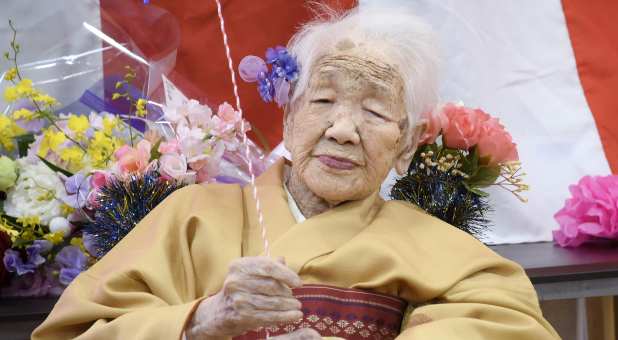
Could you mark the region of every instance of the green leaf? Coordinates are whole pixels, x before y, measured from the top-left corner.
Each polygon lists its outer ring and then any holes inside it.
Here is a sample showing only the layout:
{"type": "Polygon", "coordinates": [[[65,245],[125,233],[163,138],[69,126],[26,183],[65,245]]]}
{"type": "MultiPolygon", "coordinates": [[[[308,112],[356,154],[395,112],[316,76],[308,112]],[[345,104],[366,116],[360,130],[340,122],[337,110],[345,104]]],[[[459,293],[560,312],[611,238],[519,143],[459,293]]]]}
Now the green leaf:
{"type": "Polygon", "coordinates": [[[18,147],[18,151],[19,157],[23,157],[27,156],[27,154],[30,144],[35,141],[34,134],[32,133],[27,133],[29,134],[24,134],[19,136],[13,137],[16,141],[18,147]]]}
{"type": "Polygon", "coordinates": [[[151,149],[151,153],[150,158],[151,160],[158,159],[161,155],[161,154],[158,150],[159,147],[162,141],[162,139],[159,139],[151,149]]]}
{"type": "Polygon", "coordinates": [[[57,166],[43,158],[39,156],[36,156],[53,171],[61,173],[68,177],[70,177],[74,175],[74,174],[68,171],[57,166]]]}
{"type": "Polygon", "coordinates": [[[461,171],[462,171],[472,177],[476,176],[477,173],[479,168],[478,153],[476,145],[468,154],[467,156],[462,159],[462,163],[463,165],[461,169],[461,171]]]}
{"type": "Polygon", "coordinates": [[[481,190],[477,188],[471,187],[468,183],[464,182],[463,183],[463,184],[467,190],[473,193],[482,197],[488,197],[489,195],[488,193],[481,190]]]}
{"type": "Polygon", "coordinates": [[[470,177],[466,182],[472,187],[486,187],[495,183],[496,180],[500,174],[500,166],[489,167],[485,166],[480,166],[478,170],[475,175],[470,177]]]}

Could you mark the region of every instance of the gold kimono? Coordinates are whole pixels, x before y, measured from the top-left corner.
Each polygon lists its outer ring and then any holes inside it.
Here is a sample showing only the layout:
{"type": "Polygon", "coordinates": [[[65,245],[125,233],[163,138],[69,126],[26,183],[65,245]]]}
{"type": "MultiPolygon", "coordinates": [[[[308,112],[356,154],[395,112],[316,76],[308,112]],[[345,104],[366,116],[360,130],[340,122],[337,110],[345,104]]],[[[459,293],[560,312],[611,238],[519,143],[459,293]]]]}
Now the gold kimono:
{"type": "MultiPolygon", "coordinates": [[[[559,339],[558,335],[542,316],[534,289],[520,266],[497,255],[474,238],[404,202],[381,200],[376,193],[365,200],[346,203],[297,224],[290,211],[282,181],[284,162],[278,162],[257,180],[272,257],[283,256],[289,266],[299,274],[304,283],[363,289],[401,297],[414,307],[399,338],[420,340],[477,339],[519,340],[524,339],[559,339]]],[[[194,185],[176,191],[148,215],[111,251],[91,268],[77,277],[66,290],[45,322],[33,332],[34,339],[180,339],[185,325],[200,301],[220,289],[230,262],[238,257],[261,255],[263,246],[250,188],[241,189],[238,185],[211,184],[206,186],[194,185]]]]}

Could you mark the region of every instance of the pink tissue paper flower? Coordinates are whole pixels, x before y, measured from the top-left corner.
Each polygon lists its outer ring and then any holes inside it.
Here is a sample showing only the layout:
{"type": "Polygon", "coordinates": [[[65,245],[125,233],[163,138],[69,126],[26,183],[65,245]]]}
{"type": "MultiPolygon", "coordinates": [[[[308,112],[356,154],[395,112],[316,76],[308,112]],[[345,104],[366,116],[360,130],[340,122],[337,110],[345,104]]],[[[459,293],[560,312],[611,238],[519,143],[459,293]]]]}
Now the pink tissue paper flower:
{"type": "Polygon", "coordinates": [[[576,247],[587,241],[597,238],[618,239],[618,175],[611,176],[586,176],[581,179],[578,184],[569,187],[572,197],[566,200],[565,206],[553,216],[559,225],[559,229],[553,231],[554,241],[564,247],[576,247]]]}

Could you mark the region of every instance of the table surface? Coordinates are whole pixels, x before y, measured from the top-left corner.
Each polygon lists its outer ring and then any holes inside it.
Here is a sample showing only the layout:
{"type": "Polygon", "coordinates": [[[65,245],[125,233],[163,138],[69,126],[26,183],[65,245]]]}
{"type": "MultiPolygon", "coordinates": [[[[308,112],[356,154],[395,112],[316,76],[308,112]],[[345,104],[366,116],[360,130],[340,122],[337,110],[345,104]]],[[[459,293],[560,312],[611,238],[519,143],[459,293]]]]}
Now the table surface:
{"type": "Polygon", "coordinates": [[[575,248],[563,248],[550,242],[540,242],[532,243],[490,246],[490,248],[499,254],[520,264],[525,270],[533,283],[541,283],[609,278],[618,278],[618,243],[601,242],[597,244],[585,245],[575,248]]]}

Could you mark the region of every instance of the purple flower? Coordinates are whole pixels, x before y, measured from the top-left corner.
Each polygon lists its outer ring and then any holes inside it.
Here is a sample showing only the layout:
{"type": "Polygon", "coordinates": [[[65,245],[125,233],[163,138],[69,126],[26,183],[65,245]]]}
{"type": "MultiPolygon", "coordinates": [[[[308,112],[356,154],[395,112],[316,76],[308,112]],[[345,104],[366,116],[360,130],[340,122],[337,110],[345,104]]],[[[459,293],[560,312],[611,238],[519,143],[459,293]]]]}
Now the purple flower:
{"type": "Polygon", "coordinates": [[[258,75],[262,72],[267,73],[268,69],[263,59],[259,57],[250,55],[244,57],[241,61],[239,65],[239,73],[241,78],[246,82],[254,82],[258,80],[258,75]]]}
{"type": "Polygon", "coordinates": [[[289,100],[289,95],[290,83],[298,78],[299,69],[296,60],[288,51],[285,47],[277,46],[266,50],[266,62],[260,58],[255,56],[247,56],[242,59],[239,66],[239,72],[242,79],[247,82],[258,81],[258,91],[262,99],[266,102],[271,102],[274,100],[280,106],[285,105],[289,100]],[[272,65],[270,72],[266,64],[272,65]]]}
{"type": "Polygon", "coordinates": [[[81,208],[87,204],[87,198],[91,188],[90,185],[90,178],[83,175],[83,173],[78,173],[66,179],[65,183],[65,187],[67,194],[67,196],[63,198],[64,203],[76,209],[81,208]]]}
{"type": "Polygon", "coordinates": [[[279,46],[273,48],[268,48],[266,54],[266,62],[273,65],[273,73],[276,74],[277,78],[285,78],[289,82],[296,80],[298,76],[298,66],[296,61],[292,55],[288,51],[285,47],[279,46]]]}
{"type": "Polygon", "coordinates": [[[45,262],[45,258],[40,254],[46,254],[51,250],[53,245],[50,241],[44,240],[35,240],[32,245],[31,245],[26,248],[26,252],[28,257],[28,262],[34,265],[35,267],[40,265],[45,262]]]}
{"type": "Polygon", "coordinates": [[[39,297],[51,295],[54,296],[59,296],[63,290],[58,283],[58,281],[54,275],[54,270],[49,266],[43,266],[32,273],[28,273],[24,275],[11,278],[8,286],[1,289],[0,294],[3,297],[39,297]]]}
{"type": "Polygon", "coordinates": [[[60,283],[67,285],[84,270],[86,269],[87,263],[87,259],[86,257],[79,247],[73,246],[66,246],[56,255],[55,260],[60,267],[59,278],[60,283]]]}
{"type": "Polygon", "coordinates": [[[287,53],[287,49],[284,47],[279,45],[272,48],[267,48],[265,55],[266,59],[267,64],[272,64],[276,62],[283,54],[287,53]]]}
{"type": "Polygon", "coordinates": [[[33,273],[37,267],[46,262],[46,259],[40,254],[45,254],[51,250],[52,246],[51,242],[44,240],[35,240],[33,244],[25,248],[28,261],[24,262],[19,252],[12,249],[7,249],[4,254],[3,263],[8,272],[15,272],[19,276],[29,273],[33,273]]]}
{"type": "Polygon", "coordinates": [[[269,102],[273,101],[274,94],[274,85],[272,80],[269,75],[261,71],[258,75],[258,91],[261,97],[265,102],[269,102]]]}
{"type": "Polygon", "coordinates": [[[36,267],[31,264],[24,263],[21,257],[19,252],[12,249],[7,249],[4,254],[3,263],[8,272],[16,272],[18,276],[20,276],[28,273],[32,273],[36,267]]]}

